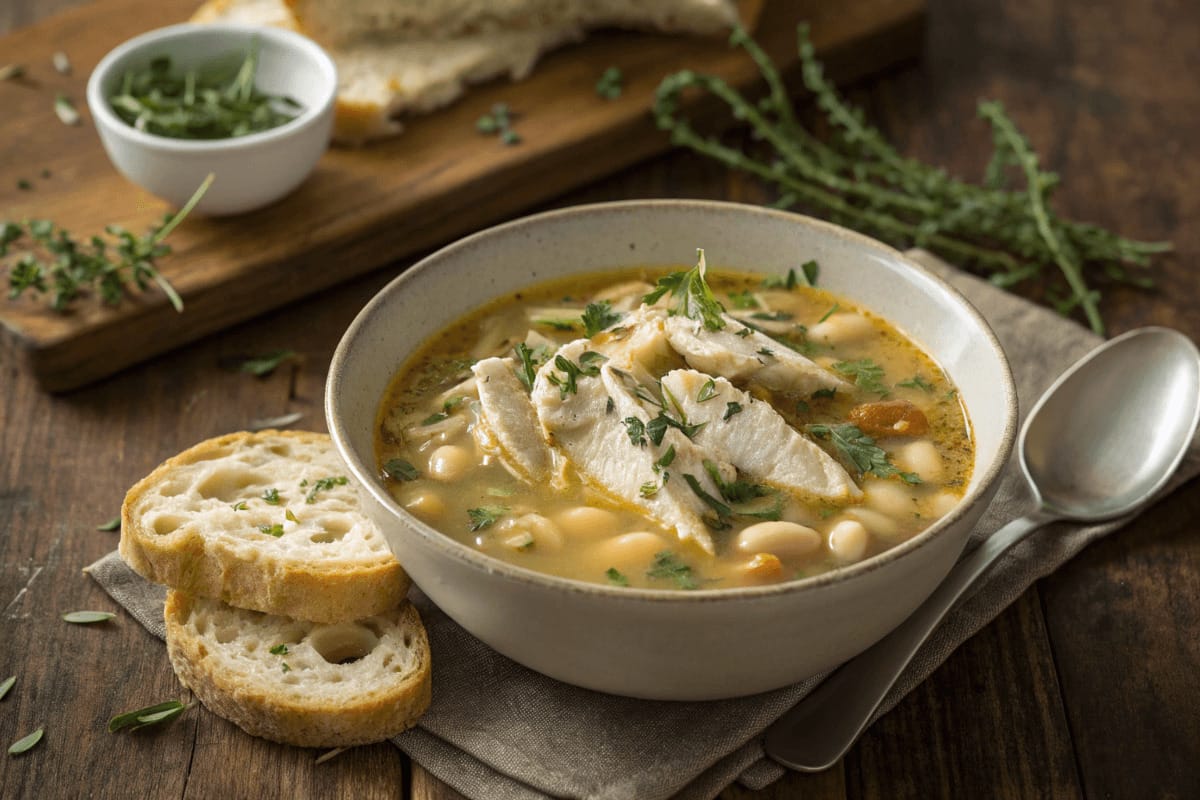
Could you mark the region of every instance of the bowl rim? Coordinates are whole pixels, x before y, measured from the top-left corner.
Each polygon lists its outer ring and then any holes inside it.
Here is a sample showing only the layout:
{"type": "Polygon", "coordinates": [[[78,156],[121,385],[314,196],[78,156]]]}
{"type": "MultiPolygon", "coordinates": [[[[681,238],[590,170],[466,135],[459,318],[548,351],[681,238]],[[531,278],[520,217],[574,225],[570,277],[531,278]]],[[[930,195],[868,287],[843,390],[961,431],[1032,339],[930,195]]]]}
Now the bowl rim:
{"type": "Polygon", "coordinates": [[[292,30],[243,23],[223,22],[204,23],[184,22],[148,31],[125,41],[108,52],[91,72],[86,88],[86,102],[97,124],[138,145],[166,152],[185,154],[211,154],[215,152],[234,152],[272,143],[292,136],[317,124],[333,109],[337,97],[338,77],[337,66],[327,52],[310,38],[292,30]],[[218,37],[231,34],[274,40],[282,46],[310,61],[324,75],[328,89],[318,103],[309,105],[296,117],[279,126],[244,136],[202,140],[173,138],[138,130],[116,115],[102,91],[102,85],[120,61],[131,55],[176,40],[201,35],[218,37]]]}
{"type": "Polygon", "coordinates": [[[335,349],[327,376],[325,403],[326,420],[333,443],[360,486],[407,527],[440,552],[495,577],[572,593],[593,595],[622,601],[707,603],[759,600],[817,590],[871,573],[904,558],[943,535],[977,503],[985,499],[1007,465],[1015,443],[1018,418],[1018,403],[1015,384],[1009,361],[995,333],[973,304],[951,285],[897,249],[865,235],[825,221],[792,212],[727,201],[679,199],[649,199],[591,203],[542,212],[492,226],[462,238],[422,258],[380,289],[352,320],[335,349]],[[342,420],[338,417],[340,389],[351,344],[372,321],[389,297],[420,272],[437,268],[439,261],[476,247],[489,238],[568,217],[646,209],[683,206],[703,211],[759,215],[795,222],[895,258],[929,284],[943,292],[974,321],[998,360],[1006,414],[998,446],[992,460],[982,467],[981,475],[952,511],[915,536],[870,558],[813,576],[764,586],[682,590],[610,586],[539,572],[491,557],[453,539],[404,510],[378,481],[375,464],[363,465],[355,456],[342,420]]]}

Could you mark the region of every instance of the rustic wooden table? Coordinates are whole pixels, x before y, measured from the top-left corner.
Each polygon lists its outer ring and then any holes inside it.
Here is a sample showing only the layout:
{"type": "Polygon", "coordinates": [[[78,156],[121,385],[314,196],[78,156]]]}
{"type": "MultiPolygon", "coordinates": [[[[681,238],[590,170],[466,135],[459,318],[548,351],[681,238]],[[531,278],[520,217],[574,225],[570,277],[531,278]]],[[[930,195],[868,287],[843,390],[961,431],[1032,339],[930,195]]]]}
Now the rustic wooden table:
{"type": "MultiPolygon", "coordinates": [[[[94,529],[116,513],[125,489],[169,454],[257,418],[299,410],[305,427],[323,430],[322,395],[326,367],[341,331],[364,302],[403,265],[397,266],[251,322],[67,396],[48,397],[8,363],[0,366],[0,678],[16,673],[19,682],[0,706],[0,745],[45,725],[45,741],[26,757],[0,756],[0,797],[150,796],[223,797],[277,796],[450,798],[458,796],[388,744],[359,748],[317,768],[312,752],[258,741],[204,710],[138,740],[104,732],[111,713],[180,693],[162,647],[126,615],[101,628],[65,625],[58,615],[79,608],[113,608],[113,603],[79,569],[115,547],[116,535],[94,529]],[[218,369],[221,357],[287,347],[307,355],[302,371],[258,380],[218,369]]],[[[760,793],[731,787],[721,797],[1199,797],[1200,776],[1200,486],[1193,482],[1034,587],[959,650],[925,683],[871,729],[838,767],[818,776],[791,775],[760,793]]],[[[1064,182],[1054,201],[1061,211],[1141,238],[1174,240],[1178,253],[1156,265],[1157,292],[1109,291],[1102,306],[1114,333],[1148,323],[1171,325],[1200,340],[1200,228],[1200,157],[1194,145],[1200,137],[1200,4],[1184,3],[931,1],[927,45],[921,63],[853,91],[904,151],[967,176],[979,176],[989,143],[983,125],[970,123],[978,97],[1000,98],[1064,182]]],[[[617,198],[679,196],[765,201],[762,187],[684,153],[651,162],[558,200],[554,206],[617,198]]],[[[0,33],[32,21],[79,0],[7,0],[0,4],[0,33]]]]}

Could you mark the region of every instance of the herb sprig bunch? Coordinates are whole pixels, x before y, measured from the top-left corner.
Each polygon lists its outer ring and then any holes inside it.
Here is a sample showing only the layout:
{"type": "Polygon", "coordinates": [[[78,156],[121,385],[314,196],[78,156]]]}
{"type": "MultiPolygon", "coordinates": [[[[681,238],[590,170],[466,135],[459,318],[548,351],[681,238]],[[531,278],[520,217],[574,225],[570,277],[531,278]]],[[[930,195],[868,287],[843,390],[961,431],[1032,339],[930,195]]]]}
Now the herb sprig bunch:
{"type": "Polygon", "coordinates": [[[999,102],[981,102],[978,115],[993,129],[994,150],[981,185],[963,181],[936,167],[902,156],[866,119],[861,110],[848,104],[825,78],[805,25],[798,28],[803,81],[833,134],[824,140],[800,124],[777,69],[744,29],[735,30],[730,45],[744,48],[763,74],[769,94],[755,104],[719,78],[686,70],[667,76],[658,87],[655,111],[659,127],[670,132],[674,143],[770,182],[780,191],[779,207],[803,205],[843,224],[901,246],[918,245],[986,275],[998,286],[1008,288],[1056,269],[1060,277],[1050,296],[1060,314],[1080,309],[1094,332],[1103,333],[1097,281],[1148,288],[1151,279],[1128,268],[1148,266],[1150,256],[1170,250],[1170,243],[1128,240],[1097,226],[1064,219],[1048,208],[1048,198],[1060,179],[1040,166],[1037,156],[999,102]],[[764,150],[747,152],[698,133],[680,111],[681,94],[691,88],[703,89],[726,103],[735,118],[746,121],[764,150]],[[1024,187],[1009,184],[1013,171],[1020,173],[1024,187]]]}
{"type": "Polygon", "coordinates": [[[117,305],[130,291],[130,284],[145,292],[153,282],[165,293],[176,310],[182,313],[183,301],[173,286],[157,269],[156,261],[172,251],[163,241],[190,213],[211,184],[213,176],[209,175],[185,205],[173,215],[167,215],[162,223],[140,237],[120,226],[110,225],[104,229],[110,240],[94,234],[87,242],[79,241],[70,233],[49,220],[29,220],[19,224],[0,220],[0,259],[6,258],[14,245],[26,245],[23,252],[11,265],[9,271],[9,299],[17,299],[28,291],[40,295],[50,294],[49,306],[60,314],[82,295],[94,291],[107,305],[117,305]]]}

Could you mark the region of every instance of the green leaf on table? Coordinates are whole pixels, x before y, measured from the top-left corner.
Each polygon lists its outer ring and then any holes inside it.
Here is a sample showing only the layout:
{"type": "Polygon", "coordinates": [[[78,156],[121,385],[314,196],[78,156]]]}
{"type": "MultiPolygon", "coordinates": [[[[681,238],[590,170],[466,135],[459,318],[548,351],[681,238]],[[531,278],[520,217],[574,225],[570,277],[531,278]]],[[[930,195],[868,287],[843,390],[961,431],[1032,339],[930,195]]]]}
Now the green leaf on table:
{"type": "Polygon", "coordinates": [[[105,622],[114,618],[115,614],[111,612],[88,610],[82,610],[63,614],[62,619],[67,622],[75,624],[92,624],[105,622]]]}

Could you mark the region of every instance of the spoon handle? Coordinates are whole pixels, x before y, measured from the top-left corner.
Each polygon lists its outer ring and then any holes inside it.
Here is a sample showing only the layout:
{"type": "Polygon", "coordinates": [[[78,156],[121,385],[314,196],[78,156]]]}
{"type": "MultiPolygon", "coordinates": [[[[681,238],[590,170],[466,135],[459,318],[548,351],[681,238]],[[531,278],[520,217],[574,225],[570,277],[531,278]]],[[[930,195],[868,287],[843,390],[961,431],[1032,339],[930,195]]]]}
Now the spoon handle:
{"type": "Polygon", "coordinates": [[[879,642],[841,666],[767,730],[764,744],[767,755],[779,763],[798,771],[817,772],[832,766],[847,752],[865,728],[872,715],[919,648],[955,602],[1001,555],[1032,532],[1058,518],[1040,509],[1002,527],[957,563],[939,586],[913,614],[879,642]]]}

